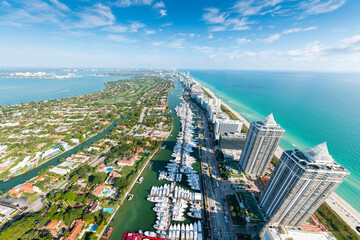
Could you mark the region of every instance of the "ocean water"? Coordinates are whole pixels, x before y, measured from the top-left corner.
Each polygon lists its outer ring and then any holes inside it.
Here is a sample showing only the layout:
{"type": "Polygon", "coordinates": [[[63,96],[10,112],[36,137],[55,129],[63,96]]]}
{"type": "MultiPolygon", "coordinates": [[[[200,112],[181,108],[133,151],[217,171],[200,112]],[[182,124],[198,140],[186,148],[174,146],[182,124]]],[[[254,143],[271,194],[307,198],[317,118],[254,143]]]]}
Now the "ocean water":
{"type": "Polygon", "coordinates": [[[337,188],[336,193],[340,196],[358,211],[360,212],[360,203],[359,199],[360,193],[360,74],[340,73],[279,72],[240,71],[201,70],[190,70],[191,76],[210,89],[220,98],[240,113],[249,121],[260,120],[272,112],[275,119],[286,131],[280,145],[283,149],[301,149],[314,146],[326,141],[331,155],[337,162],[345,167],[350,173],[346,180],[337,188]]]}

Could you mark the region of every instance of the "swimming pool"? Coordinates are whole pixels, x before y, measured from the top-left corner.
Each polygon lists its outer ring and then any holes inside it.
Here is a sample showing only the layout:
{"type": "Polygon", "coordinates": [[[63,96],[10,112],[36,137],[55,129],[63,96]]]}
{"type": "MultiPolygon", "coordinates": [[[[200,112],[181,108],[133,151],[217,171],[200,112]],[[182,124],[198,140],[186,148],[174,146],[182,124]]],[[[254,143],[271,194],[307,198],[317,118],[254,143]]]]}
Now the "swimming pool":
{"type": "Polygon", "coordinates": [[[91,225],[89,230],[95,232],[98,228],[98,226],[94,224],[92,225],[91,225]]]}
{"type": "Polygon", "coordinates": [[[115,168],[107,168],[106,171],[110,172],[111,171],[115,168]]]}
{"type": "Polygon", "coordinates": [[[104,190],[103,192],[104,194],[108,194],[109,192],[109,190],[104,190]]]}
{"type": "Polygon", "coordinates": [[[102,211],[104,212],[111,213],[113,212],[113,208],[104,208],[102,211]]]}

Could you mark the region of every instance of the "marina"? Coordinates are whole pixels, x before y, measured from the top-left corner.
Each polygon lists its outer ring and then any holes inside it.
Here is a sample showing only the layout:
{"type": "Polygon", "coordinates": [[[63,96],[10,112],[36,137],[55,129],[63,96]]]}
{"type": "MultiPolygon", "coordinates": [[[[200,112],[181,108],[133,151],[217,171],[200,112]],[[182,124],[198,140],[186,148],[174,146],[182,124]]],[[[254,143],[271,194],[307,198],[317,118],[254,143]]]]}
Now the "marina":
{"type": "MultiPolygon", "coordinates": [[[[109,239],[118,239],[123,237],[126,232],[131,232],[138,233],[141,229],[146,236],[160,236],[159,233],[164,237],[169,238],[170,231],[170,227],[177,224],[184,225],[185,232],[187,226],[198,222],[200,218],[193,218],[194,214],[187,214],[182,209],[186,202],[187,208],[190,206],[202,206],[202,202],[194,200],[195,194],[198,197],[202,195],[198,192],[194,192],[191,188],[191,185],[185,180],[186,176],[179,181],[172,181],[160,178],[160,172],[173,173],[184,175],[195,174],[196,170],[192,170],[186,165],[190,165],[189,161],[197,161],[191,156],[191,152],[183,152],[184,156],[188,155],[187,159],[182,162],[187,163],[181,168],[179,163],[178,172],[171,172],[164,166],[176,166],[171,164],[177,163],[168,161],[177,159],[171,156],[175,153],[175,146],[179,145],[179,137],[182,133],[181,123],[181,119],[176,112],[175,108],[183,102],[177,95],[182,95],[183,88],[178,81],[174,81],[175,88],[169,95],[168,103],[174,122],[172,132],[164,144],[164,149],[160,149],[158,154],[154,156],[151,162],[152,165],[142,173],[143,180],[142,184],[136,184],[130,193],[134,195],[131,201],[125,201],[116,214],[113,220],[110,224],[114,229],[109,239]],[[183,221],[176,221],[170,220],[170,214],[164,214],[169,209],[174,210],[174,219],[183,221]],[[176,196],[181,198],[172,198],[172,201],[167,197],[162,196],[164,193],[169,196],[176,196]],[[165,229],[164,226],[164,219],[168,219],[165,229]],[[152,190],[154,196],[150,196],[152,190]],[[146,201],[150,197],[152,201],[146,201]],[[159,189],[163,189],[161,194],[159,189]]],[[[193,229],[193,233],[198,236],[198,232],[195,234],[193,229]]]]}
{"type": "Polygon", "coordinates": [[[193,151],[193,148],[197,147],[197,140],[193,139],[195,129],[193,120],[194,114],[189,104],[185,103],[183,98],[179,97],[182,103],[174,108],[180,120],[181,127],[177,137],[177,141],[173,149],[172,158],[165,167],[165,169],[159,172],[159,181],[164,179],[171,182],[170,184],[165,184],[161,186],[152,186],[149,194],[147,198],[148,201],[155,203],[154,212],[156,212],[156,220],[153,226],[156,230],[156,234],[161,238],[176,239],[187,239],[202,240],[202,228],[199,220],[194,231],[194,222],[190,224],[183,224],[171,225],[172,222],[182,222],[186,220],[184,215],[190,203],[191,206],[186,216],[196,219],[201,219],[202,205],[203,198],[201,193],[194,191],[200,191],[200,177],[198,172],[192,168],[197,159],[190,155],[193,151]],[[187,175],[187,184],[192,190],[185,189],[181,186],[176,185],[182,182],[183,175],[187,175]]]}

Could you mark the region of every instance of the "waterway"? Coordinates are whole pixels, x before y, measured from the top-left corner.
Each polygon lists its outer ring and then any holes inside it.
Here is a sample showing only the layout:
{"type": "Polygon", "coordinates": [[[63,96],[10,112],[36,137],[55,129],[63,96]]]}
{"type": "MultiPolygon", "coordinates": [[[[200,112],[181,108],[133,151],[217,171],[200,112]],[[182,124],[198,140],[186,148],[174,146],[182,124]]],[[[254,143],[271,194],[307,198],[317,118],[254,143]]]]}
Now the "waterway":
{"type": "Polygon", "coordinates": [[[174,120],[172,132],[168,138],[164,143],[166,147],[160,150],[152,159],[152,167],[145,170],[142,175],[144,178],[142,184],[135,184],[135,185],[130,193],[134,195],[133,199],[131,201],[125,200],[123,204],[119,209],[110,225],[114,229],[109,239],[114,240],[122,239],[124,233],[128,231],[132,232],[136,232],[140,230],[147,231],[147,230],[154,231],[153,224],[155,224],[156,216],[155,212],[152,209],[155,204],[146,200],[152,186],[160,186],[169,182],[165,180],[160,181],[157,179],[159,170],[163,170],[165,166],[171,158],[172,151],[176,143],[178,134],[180,129],[180,120],[175,111],[175,107],[181,103],[181,101],[178,96],[183,94],[183,87],[178,81],[174,82],[175,88],[170,92],[168,100],[169,109],[171,110],[171,115],[174,120]]]}
{"type": "Polygon", "coordinates": [[[78,151],[90,146],[95,142],[100,140],[106,136],[120,121],[124,120],[124,118],[120,118],[116,120],[104,130],[98,134],[90,138],[82,143],[67,151],[63,153],[43,164],[34,169],[27,172],[18,176],[14,177],[7,181],[0,181],[0,190],[4,193],[16,186],[25,182],[29,180],[38,175],[41,170],[45,169],[50,166],[54,166],[60,164],[60,159],[65,158],[77,152],[78,151]]]}

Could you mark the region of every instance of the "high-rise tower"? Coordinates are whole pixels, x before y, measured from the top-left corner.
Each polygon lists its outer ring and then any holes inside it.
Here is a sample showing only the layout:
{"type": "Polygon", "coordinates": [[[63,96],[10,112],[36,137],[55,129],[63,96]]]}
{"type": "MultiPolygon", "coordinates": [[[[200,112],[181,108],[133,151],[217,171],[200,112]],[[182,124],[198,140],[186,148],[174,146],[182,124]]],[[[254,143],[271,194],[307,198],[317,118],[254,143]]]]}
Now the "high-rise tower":
{"type": "Polygon", "coordinates": [[[314,147],[302,150],[288,150],[283,153],[265,189],[260,198],[260,205],[264,213],[268,217],[270,225],[281,225],[299,227],[303,225],[309,218],[346,177],[349,174],[343,167],[336,163],[329,153],[326,143],[323,143],[314,147]]]}
{"type": "Polygon", "coordinates": [[[264,175],[273,156],[275,152],[284,133],[284,129],[279,126],[275,121],[272,113],[264,119],[260,121],[255,121],[251,123],[247,136],[244,148],[240,158],[239,164],[242,170],[247,173],[253,175],[258,175],[262,176],[264,175]]]}

